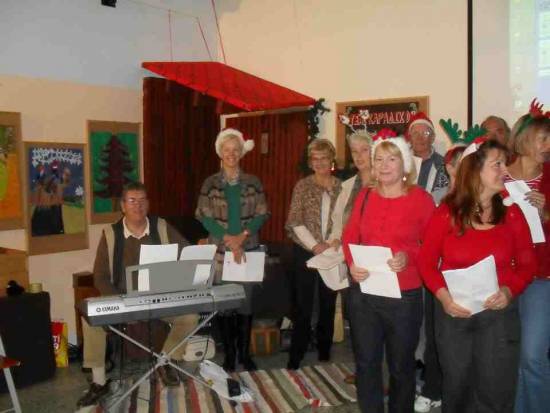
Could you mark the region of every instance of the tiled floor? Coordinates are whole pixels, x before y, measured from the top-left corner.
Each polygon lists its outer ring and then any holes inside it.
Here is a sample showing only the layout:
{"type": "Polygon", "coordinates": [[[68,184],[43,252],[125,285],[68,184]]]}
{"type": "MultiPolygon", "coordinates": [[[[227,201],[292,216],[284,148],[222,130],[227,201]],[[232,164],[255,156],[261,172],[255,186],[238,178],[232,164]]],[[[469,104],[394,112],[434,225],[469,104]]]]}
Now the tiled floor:
{"type": "MultiPolygon", "coordinates": [[[[60,413],[76,411],[76,403],[88,386],[89,377],[80,371],[80,364],[75,363],[66,368],[58,369],[54,378],[48,381],[30,386],[26,388],[19,389],[18,393],[22,407],[24,413],[60,413]]],[[[287,353],[279,352],[269,356],[254,357],[260,369],[280,368],[287,365],[287,353]]],[[[349,338],[346,342],[333,345],[332,361],[339,362],[348,362],[353,361],[349,338]]],[[[346,405],[336,408],[324,408],[314,410],[319,412],[354,413],[360,412],[357,405],[346,405]]],[[[306,355],[303,365],[317,364],[316,352],[311,352],[306,355]]],[[[1,394],[0,399],[0,411],[9,407],[9,398],[8,394],[1,394]]],[[[222,355],[219,351],[214,361],[220,363],[222,355]]],[[[310,411],[310,408],[302,410],[306,412],[310,411]]],[[[439,409],[431,411],[437,413],[439,409]]]]}

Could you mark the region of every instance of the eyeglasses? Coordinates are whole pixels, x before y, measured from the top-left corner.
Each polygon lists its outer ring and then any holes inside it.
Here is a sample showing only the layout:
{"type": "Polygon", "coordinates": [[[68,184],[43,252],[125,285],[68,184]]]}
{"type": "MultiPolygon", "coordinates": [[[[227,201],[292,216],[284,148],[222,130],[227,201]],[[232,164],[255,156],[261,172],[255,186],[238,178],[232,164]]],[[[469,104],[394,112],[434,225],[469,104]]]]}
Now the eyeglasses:
{"type": "Polygon", "coordinates": [[[317,156],[313,156],[309,158],[311,163],[330,162],[332,160],[327,156],[315,157],[317,156]]]}
{"type": "Polygon", "coordinates": [[[131,205],[145,204],[149,201],[148,200],[147,198],[138,198],[131,197],[123,199],[125,202],[131,205]]]}
{"type": "Polygon", "coordinates": [[[434,133],[431,131],[426,131],[422,132],[413,132],[409,135],[412,137],[417,138],[423,137],[430,138],[434,136],[434,133]]]}

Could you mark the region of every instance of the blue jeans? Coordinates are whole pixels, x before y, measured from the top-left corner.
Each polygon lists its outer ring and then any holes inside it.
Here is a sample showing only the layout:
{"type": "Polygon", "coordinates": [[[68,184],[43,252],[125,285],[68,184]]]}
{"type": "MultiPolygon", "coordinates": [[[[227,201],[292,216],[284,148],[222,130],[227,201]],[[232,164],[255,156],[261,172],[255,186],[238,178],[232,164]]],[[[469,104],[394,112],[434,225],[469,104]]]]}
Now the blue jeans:
{"type": "Polygon", "coordinates": [[[423,310],[421,289],[402,291],[402,299],[383,297],[362,293],[357,283],[352,283],[349,290],[348,305],[356,367],[356,383],[359,407],[362,413],[384,413],[384,394],[382,374],[382,364],[385,349],[390,377],[390,383],[388,409],[389,413],[398,413],[413,412],[415,389],[415,362],[414,355],[418,342],[423,310]]]}
{"type": "Polygon", "coordinates": [[[520,363],[518,384],[515,409],[516,413],[529,413],[548,412],[550,408],[550,286],[550,280],[539,280],[534,281],[526,290],[520,298],[520,314],[522,326],[521,331],[522,337],[520,363]]]}
{"type": "Polygon", "coordinates": [[[435,322],[436,342],[443,374],[442,411],[446,413],[513,413],[514,407],[520,348],[520,322],[518,304],[515,300],[503,310],[486,310],[476,314],[469,318],[454,318],[448,315],[437,299],[435,314],[435,322]]]}

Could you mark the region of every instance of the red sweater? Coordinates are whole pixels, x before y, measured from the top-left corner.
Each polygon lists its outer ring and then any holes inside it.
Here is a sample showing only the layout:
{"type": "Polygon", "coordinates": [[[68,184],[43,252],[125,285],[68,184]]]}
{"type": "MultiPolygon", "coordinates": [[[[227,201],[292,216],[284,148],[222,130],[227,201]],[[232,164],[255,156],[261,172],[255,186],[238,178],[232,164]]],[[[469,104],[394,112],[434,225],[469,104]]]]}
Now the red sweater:
{"type": "MultiPolygon", "coordinates": [[[[537,276],[543,278],[550,278],[550,220],[543,222],[543,226],[546,242],[540,244],[536,244],[535,247],[537,254],[539,265],[537,276]]],[[[550,209],[550,162],[545,162],[543,169],[543,174],[539,191],[544,194],[546,199],[546,210],[550,209]]]]}
{"type": "Polygon", "coordinates": [[[532,280],[537,267],[537,262],[528,226],[523,214],[517,205],[508,206],[504,222],[486,230],[466,229],[462,236],[457,236],[457,230],[452,223],[452,218],[447,204],[441,204],[433,215],[428,225],[420,252],[419,267],[426,286],[435,294],[440,288],[447,287],[441,271],[452,269],[466,268],[491,255],[495,258],[497,277],[500,286],[508,286],[514,296],[520,294],[532,280]]]}
{"type": "Polygon", "coordinates": [[[372,246],[381,246],[391,248],[393,254],[402,251],[408,255],[408,264],[406,268],[397,274],[400,288],[402,290],[408,290],[421,287],[422,283],[417,266],[417,258],[420,247],[420,241],[427,223],[435,208],[432,196],[418,186],[413,186],[406,195],[396,198],[385,198],[379,195],[377,191],[365,189],[360,192],[356,199],[352,212],[342,236],[343,250],[349,266],[353,262],[348,244],[358,244],[372,246]],[[368,196],[363,213],[361,214],[362,204],[368,192],[368,196]]]}

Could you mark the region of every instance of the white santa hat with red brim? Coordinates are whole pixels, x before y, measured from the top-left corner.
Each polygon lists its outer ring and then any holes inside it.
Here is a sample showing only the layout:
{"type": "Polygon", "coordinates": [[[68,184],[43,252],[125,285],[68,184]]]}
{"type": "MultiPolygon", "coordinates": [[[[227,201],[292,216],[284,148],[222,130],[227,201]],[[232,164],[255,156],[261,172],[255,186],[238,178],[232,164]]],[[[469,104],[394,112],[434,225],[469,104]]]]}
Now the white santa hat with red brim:
{"type": "Polygon", "coordinates": [[[228,139],[233,138],[237,138],[241,144],[242,150],[241,157],[254,148],[254,141],[250,139],[246,140],[244,138],[242,132],[232,128],[227,128],[219,132],[216,139],[215,143],[215,147],[217,155],[221,158],[222,154],[221,150],[222,146],[228,139]]]}
{"type": "Polygon", "coordinates": [[[400,150],[403,160],[404,166],[404,170],[407,174],[411,172],[413,163],[413,159],[412,154],[409,143],[401,136],[397,136],[396,132],[388,128],[384,128],[379,131],[373,137],[373,145],[371,153],[372,159],[373,164],[374,162],[374,157],[376,150],[377,146],[384,142],[388,142],[396,146],[400,150]]]}

